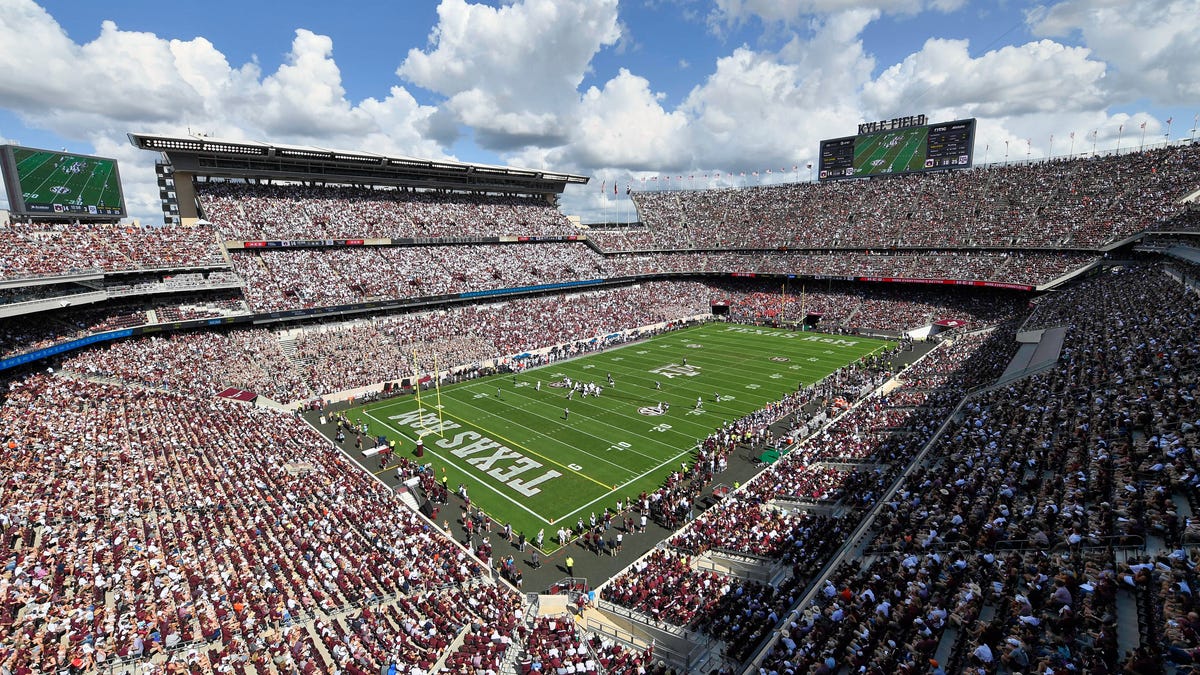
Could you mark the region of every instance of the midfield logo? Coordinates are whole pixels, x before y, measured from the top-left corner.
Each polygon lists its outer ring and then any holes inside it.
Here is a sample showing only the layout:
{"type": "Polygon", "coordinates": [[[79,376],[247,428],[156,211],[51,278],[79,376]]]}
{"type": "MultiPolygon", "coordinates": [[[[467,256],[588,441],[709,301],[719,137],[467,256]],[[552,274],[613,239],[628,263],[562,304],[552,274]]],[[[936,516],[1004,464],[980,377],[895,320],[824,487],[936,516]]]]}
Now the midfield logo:
{"type": "Polygon", "coordinates": [[[701,374],[700,369],[696,366],[677,364],[668,364],[655,369],[648,372],[661,375],[669,379],[676,377],[693,377],[701,374]]]}

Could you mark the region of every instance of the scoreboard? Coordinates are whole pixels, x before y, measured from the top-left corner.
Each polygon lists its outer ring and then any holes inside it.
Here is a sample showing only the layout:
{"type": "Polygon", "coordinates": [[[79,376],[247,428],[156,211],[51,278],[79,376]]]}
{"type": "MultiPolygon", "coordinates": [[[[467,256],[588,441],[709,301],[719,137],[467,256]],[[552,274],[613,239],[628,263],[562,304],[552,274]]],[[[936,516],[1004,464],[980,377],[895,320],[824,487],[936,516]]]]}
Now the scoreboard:
{"type": "Polygon", "coordinates": [[[12,215],[29,218],[114,221],[127,215],[116,159],[3,144],[0,148],[0,162],[12,215]]]}
{"type": "Polygon", "coordinates": [[[822,141],[820,145],[819,168],[819,180],[872,177],[926,171],[968,168],[972,166],[975,122],[973,118],[942,123],[881,130],[849,137],[822,141]]]}

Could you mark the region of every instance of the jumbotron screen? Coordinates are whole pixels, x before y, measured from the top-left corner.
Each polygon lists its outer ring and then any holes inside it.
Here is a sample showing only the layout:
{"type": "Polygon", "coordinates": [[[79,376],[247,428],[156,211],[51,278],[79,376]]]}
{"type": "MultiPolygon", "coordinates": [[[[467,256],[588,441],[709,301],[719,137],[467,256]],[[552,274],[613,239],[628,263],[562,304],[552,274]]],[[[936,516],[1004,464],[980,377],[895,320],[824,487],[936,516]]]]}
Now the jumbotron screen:
{"type": "Polygon", "coordinates": [[[126,212],[116,160],[85,155],[6,145],[0,147],[0,165],[3,169],[11,212],[15,215],[50,218],[113,219],[125,216],[126,212]]]}
{"type": "Polygon", "coordinates": [[[942,123],[876,131],[849,137],[822,141],[820,145],[819,180],[859,178],[927,171],[968,168],[972,166],[975,118],[942,123]]]}

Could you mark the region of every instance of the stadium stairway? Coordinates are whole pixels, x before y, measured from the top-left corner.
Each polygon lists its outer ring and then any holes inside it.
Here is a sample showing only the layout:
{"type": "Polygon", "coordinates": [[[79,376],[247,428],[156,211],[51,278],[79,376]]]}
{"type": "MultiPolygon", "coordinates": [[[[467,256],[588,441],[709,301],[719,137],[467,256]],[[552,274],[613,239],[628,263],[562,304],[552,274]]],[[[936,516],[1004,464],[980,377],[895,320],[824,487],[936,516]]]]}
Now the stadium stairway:
{"type": "Polygon", "coordinates": [[[1138,602],[1136,594],[1122,584],[1117,593],[1116,600],[1116,612],[1117,622],[1116,626],[1118,654],[1125,654],[1135,649],[1141,643],[1141,630],[1139,624],[1139,613],[1138,602]]]}
{"type": "Polygon", "coordinates": [[[405,486],[401,485],[396,488],[395,492],[403,504],[404,504],[415,513],[420,513],[420,505],[414,493],[405,486]]]}
{"type": "Polygon", "coordinates": [[[297,341],[302,332],[302,329],[293,329],[280,332],[278,337],[280,349],[288,360],[296,367],[299,372],[305,372],[311,364],[311,359],[302,359],[297,356],[297,341]]]}

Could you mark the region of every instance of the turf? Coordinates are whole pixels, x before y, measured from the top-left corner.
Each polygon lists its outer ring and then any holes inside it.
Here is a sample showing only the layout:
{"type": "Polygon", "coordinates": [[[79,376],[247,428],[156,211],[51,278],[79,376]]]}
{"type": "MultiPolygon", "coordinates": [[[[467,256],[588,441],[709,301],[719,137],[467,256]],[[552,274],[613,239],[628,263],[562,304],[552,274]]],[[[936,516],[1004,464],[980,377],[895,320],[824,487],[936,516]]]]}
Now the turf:
{"type": "Polygon", "coordinates": [[[697,443],[725,422],[740,417],[889,345],[886,341],[724,324],[707,324],[587,356],[531,369],[517,375],[500,375],[423,392],[419,403],[413,395],[348,410],[349,419],[366,422],[371,434],[401,439],[401,456],[411,456],[417,437],[423,437],[426,458],[452,490],[465,483],[472,501],[500,523],[508,522],[531,538],[540,529],[546,529],[545,548],[552,551],[555,531],[613,507],[615,502],[658,487],[666,476],[691,459],[697,443]],[[555,385],[565,378],[603,386],[602,396],[566,399],[566,389],[555,385]],[[658,415],[658,403],[668,402],[670,410],[658,415]]]}
{"type": "Polygon", "coordinates": [[[112,161],[52,152],[16,148],[14,154],[25,204],[53,204],[83,206],[91,205],[119,209],[121,205],[120,189],[112,161]]]}
{"type": "Polygon", "coordinates": [[[861,138],[855,145],[855,156],[853,162],[857,176],[899,173],[924,169],[924,152],[920,152],[927,141],[928,127],[923,126],[875,134],[868,138],[861,138]]]}

